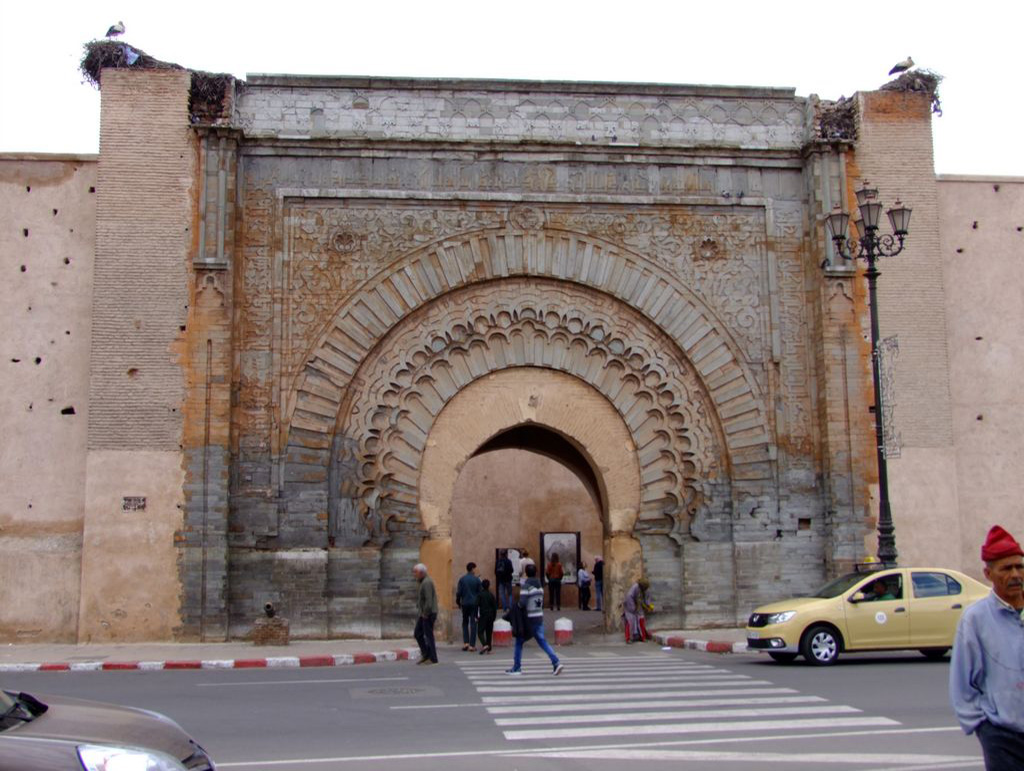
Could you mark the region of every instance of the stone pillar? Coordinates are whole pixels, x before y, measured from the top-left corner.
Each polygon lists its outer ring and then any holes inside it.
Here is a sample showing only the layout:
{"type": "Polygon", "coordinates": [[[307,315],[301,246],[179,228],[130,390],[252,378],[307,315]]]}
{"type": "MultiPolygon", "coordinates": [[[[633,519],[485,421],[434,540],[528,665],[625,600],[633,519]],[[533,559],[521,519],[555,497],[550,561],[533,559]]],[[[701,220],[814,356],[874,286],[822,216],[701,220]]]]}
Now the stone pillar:
{"type": "MultiPolygon", "coordinates": [[[[961,521],[959,510],[946,314],[948,304],[943,256],[940,250],[938,196],[932,148],[932,116],[930,95],[920,92],[876,91],[858,93],[858,141],[848,169],[851,190],[866,178],[877,190],[887,209],[899,198],[913,211],[904,251],[895,257],[879,259],[877,289],[881,339],[896,337],[899,347],[898,356],[882,358],[891,376],[884,400],[891,432],[887,440],[890,502],[900,563],[911,564],[934,560],[937,553],[956,565],[961,521]],[[921,523],[921,511],[927,511],[928,528],[910,526],[921,523]]],[[[963,270],[973,270],[969,260],[985,259],[985,254],[961,255],[963,270]]],[[[867,538],[868,553],[874,553],[876,537],[872,531],[867,538]]],[[[891,232],[885,216],[879,232],[891,232]]]]}
{"type": "MultiPolygon", "coordinates": [[[[427,566],[429,575],[433,577],[439,600],[439,612],[435,630],[439,638],[446,640],[451,639],[452,615],[454,611],[454,587],[452,581],[452,540],[450,534],[442,537],[431,537],[422,542],[419,552],[419,561],[427,566]]],[[[415,561],[408,566],[410,571],[415,561]]]]}
{"type": "Polygon", "coordinates": [[[97,182],[96,242],[93,304],[79,642],[168,640],[181,623],[181,594],[175,540],[181,537],[184,475],[182,451],[186,373],[185,340],[190,303],[190,252],[195,240],[196,138],[190,129],[189,104],[190,73],[184,70],[103,70],[100,145],[97,182]]]}
{"type": "Polygon", "coordinates": [[[623,628],[621,616],[624,596],[632,585],[643,573],[643,556],[640,544],[632,535],[616,531],[605,542],[605,570],[604,587],[606,606],[606,627],[610,630],[623,628]]]}
{"type": "Polygon", "coordinates": [[[183,590],[182,625],[177,634],[184,639],[223,640],[228,636],[227,589],[228,585],[227,542],[231,445],[231,398],[233,363],[233,269],[237,150],[235,137],[231,132],[199,130],[198,230],[192,263],[193,297],[185,333],[186,392],[183,448],[185,456],[185,523],[179,537],[181,578],[183,590]]]}

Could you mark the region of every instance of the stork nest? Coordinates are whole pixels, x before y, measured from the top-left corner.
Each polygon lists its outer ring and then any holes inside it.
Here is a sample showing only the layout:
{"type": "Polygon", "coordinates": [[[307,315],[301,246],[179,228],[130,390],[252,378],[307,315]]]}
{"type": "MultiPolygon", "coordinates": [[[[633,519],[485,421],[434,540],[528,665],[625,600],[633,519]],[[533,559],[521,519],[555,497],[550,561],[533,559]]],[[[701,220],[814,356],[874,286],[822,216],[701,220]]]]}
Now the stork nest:
{"type": "Polygon", "coordinates": [[[942,112],[938,91],[938,86],[944,78],[940,74],[924,69],[911,69],[901,74],[893,80],[881,86],[879,90],[926,93],[930,96],[932,112],[941,116],[942,112]]]}
{"type": "MultiPolygon", "coordinates": [[[[80,69],[86,81],[95,87],[100,88],[101,71],[105,68],[130,69],[163,69],[186,70],[181,65],[156,59],[138,48],[119,41],[105,39],[91,41],[85,44],[80,69]]],[[[209,123],[230,117],[229,89],[236,81],[231,74],[188,70],[191,75],[189,102],[190,119],[192,123],[209,123]]]]}
{"type": "Polygon", "coordinates": [[[854,141],[857,137],[857,111],[856,102],[853,98],[841,97],[836,102],[822,101],[816,105],[816,118],[817,138],[826,141],[842,140],[847,141],[854,141]]]}

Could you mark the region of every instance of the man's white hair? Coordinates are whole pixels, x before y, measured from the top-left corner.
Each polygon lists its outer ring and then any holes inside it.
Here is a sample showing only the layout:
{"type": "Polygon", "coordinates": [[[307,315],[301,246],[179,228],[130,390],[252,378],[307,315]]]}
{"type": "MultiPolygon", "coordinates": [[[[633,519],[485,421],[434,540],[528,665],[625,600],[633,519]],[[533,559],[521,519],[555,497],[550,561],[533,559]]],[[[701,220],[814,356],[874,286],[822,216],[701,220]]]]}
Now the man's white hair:
{"type": "Polygon", "coordinates": [[[419,563],[414,566],[413,571],[421,573],[425,575],[429,572],[428,571],[426,565],[422,563],[419,563]]]}

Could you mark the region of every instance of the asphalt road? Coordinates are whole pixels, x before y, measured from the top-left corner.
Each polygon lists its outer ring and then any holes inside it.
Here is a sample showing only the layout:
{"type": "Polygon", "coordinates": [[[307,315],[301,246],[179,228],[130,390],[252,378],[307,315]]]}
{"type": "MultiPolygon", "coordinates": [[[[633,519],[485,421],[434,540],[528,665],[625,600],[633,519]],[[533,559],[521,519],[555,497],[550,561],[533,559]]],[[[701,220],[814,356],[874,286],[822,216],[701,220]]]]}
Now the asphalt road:
{"type": "Polygon", "coordinates": [[[440,665],[425,668],[406,661],[338,668],[138,672],[24,673],[0,675],[1,687],[110,701],[168,713],[205,746],[222,769],[292,771],[443,769],[621,769],[623,763],[642,762],[645,769],[835,768],[862,771],[982,768],[978,742],[958,731],[945,693],[949,663],[927,661],[917,653],[845,657],[833,668],[777,664],[757,655],[721,655],[648,646],[563,648],[564,674],[553,678],[548,662],[533,649],[524,661],[524,677],[506,677],[510,653],[484,657],[447,651],[440,665]]]}

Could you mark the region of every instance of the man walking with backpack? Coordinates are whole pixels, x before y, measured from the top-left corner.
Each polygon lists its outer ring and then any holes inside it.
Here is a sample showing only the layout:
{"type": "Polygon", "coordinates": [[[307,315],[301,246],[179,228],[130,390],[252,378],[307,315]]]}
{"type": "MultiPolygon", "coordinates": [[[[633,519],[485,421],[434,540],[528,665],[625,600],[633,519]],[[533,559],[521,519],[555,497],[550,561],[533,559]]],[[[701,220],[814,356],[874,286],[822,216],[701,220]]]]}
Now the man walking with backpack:
{"type": "Polygon", "coordinates": [[[564,668],[555,653],[545,639],[543,614],[544,590],[536,574],[536,566],[531,563],[525,567],[526,580],[520,590],[517,606],[512,612],[519,612],[526,615],[525,636],[516,635],[513,667],[505,672],[509,675],[522,675],[521,665],[523,644],[532,636],[551,661],[553,675],[560,675],[564,668]]]}

